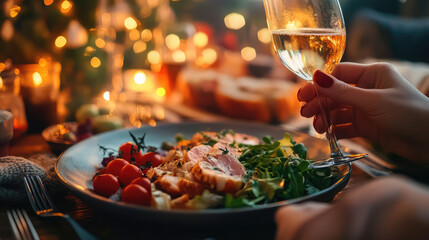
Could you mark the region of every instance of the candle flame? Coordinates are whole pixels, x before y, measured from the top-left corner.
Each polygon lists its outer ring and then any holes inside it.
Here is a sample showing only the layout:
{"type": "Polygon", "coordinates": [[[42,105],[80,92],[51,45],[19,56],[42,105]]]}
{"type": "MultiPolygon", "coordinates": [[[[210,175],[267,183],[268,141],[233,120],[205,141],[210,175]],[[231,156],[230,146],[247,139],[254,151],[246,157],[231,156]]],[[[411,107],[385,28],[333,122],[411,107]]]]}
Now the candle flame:
{"type": "Polygon", "coordinates": [[[41,85],[42,83],[42,78],[39,72],[34,72],[32,76],[33,78],[33,82],[36,87],[41,85]]]}
{"type": "Polygon", "coordinates": [[[3,80],[1,76],[0,79],[0,90],[3,86],[3,80]]]}
{"type": "Polygon", "coordinates": [[[147,78],[145,74],[141,72],[139,72],[135,74],[134,79],[135,83],[136,83],[140,85],[144,83],[145,83],[146,79],[147,78]]]}
{"type": "Polygon", "coordinates": [[[110,93],[111,92],[107,91],[103,93],[103,99],[105,99],[107,101],[111,100],[110,99],[110,93]]]}

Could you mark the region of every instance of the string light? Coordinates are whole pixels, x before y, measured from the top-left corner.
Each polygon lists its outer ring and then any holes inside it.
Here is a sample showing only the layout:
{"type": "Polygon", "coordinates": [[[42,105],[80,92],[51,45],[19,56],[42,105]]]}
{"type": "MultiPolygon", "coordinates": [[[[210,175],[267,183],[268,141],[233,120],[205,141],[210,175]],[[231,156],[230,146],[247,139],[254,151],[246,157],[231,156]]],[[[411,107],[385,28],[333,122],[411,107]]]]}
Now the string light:
{"type": "Polygon", "coordinates": [[[55,0],[44,0],[44,4],[47,6],[51,5],[54,1],[55,0]]]}
{"type": "Polygon", "coordinates": [[[95,41],[95,45],[99,48],[104,48],[105,46],[105,41],[103,39],[99,38],[98,37],[95,41]]]}
{"type": "Polygon", "coordinates": [[[99,58],[95,57],[93,57],[90,61],[91,66],[94,68],[98,68],[101,64],[101,62],[99,58]]]}
{"type": "Polygon", "coordinates": [[[257,33],[257,34],[259,41],[265,44],[267,44],[271,42],[271,38],[270,33],[268,29],[269,28],[264,28],[260,29],[257,33]]]}
{"type": "Polygon", "coordinates": [[[131,17],[129,17],[125,19],[124,24],[125,27],[130,30],[133,29],[137,28],[137,22],[131,17]]]}
{"type": "Polygon", "coordinates": [[[175,62],[181,63],[186,61],[186,56],[184,52],[180,50],[177,50],[173,52],[172,57],[175,62]]]}
{"type": "Polygon", "coordinates": [[[133,45],[133,50],[135,53],[139,53],[144,52],[147,48],[147,44],[144,42],[140,40],[138,41],[136,41],[133,45]]]}
{"type": "Polygon", "coordinates": [[[236,13],[230,13],[224,18],[224,22],[227,28],[231,29],[236,30],[240,29],[245,26],[246,23],[243,15],[236,13]]]}
{"type": "Polygon", "coordinates": [[[173,50],[179,48],[180,44],[180,39],[177,35],[173,34],[170,34],[166,36],[165,41],[166,46],[171,50],[173,50]]]}
{"type": "Polygon", "coordinates": [[[147,60],[148,58],[149,63],[154,64],[159,64],[161,60],[160,54],[156,51],[154,50],[150,50],[152,51],[149,51],[147,55],[147,60]]]}
{"type": "Polygon", "coordinates": [[[206,34],[202,32],[197,32],[194,36],[193,40],[195,45],[198,47],[202,48],[206,46],[208,43],[208,38],[207,34],[206,34]]]}
{"type": "Polygon", "coordinates": [[[152,33],[150,29],[144,29],[141,33],[141,39],[146,42],[150,41],[151,40],[153,36],[152,37],[152,33]]]}
{"type": "Polygon", "coordinates": [[[67,13],[71,10],[72,6],[72,3],[70,1],[66,0],[64,0],[61,5],[61,11],[63,14],[67,13]]]}
{"type": "Polygon", "coordinates": [[[67,42],[66,38],[63,36],[58,36],[55,41],[55,45],[56,47],[61,48],[65,46],[67,42]]]}
{"type": "Polygon", "coordinates": [[[140,34],[138,30],[134,29],[132,29],[129,33],[129,38],[131,41],[135,41],[139,39],[140,38],[140,34]]]}
{"type": "Polygon", "coordinates": [[[247,61],[251,61],[255,59],[256,57],[256,50],[254,48],[250,47],[244,47],[241,51],[241,55],[243,59],[247,61]]]}

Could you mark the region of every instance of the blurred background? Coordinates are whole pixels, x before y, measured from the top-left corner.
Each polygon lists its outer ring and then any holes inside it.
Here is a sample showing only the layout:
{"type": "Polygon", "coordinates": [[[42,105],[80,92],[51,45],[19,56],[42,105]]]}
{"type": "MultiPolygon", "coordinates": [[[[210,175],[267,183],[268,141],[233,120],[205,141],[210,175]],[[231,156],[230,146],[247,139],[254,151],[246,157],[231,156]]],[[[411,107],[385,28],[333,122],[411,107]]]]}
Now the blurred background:
{"type": "MultiPolygon", "coordinates": [[[[3,0],[0,5],[0,107],[14,112],[16,133],[41,130],[52,124],[74,121],[84,124],[87,116],[103,115],[117,117],[113,122],[104,122],[98,127],[99,132],[117,126],[128,126],[139,127],[145,124],[154,125],[163,120],[172,122],[185,118],[201,120],[210,119],[238,118],[269,123],[289,122],[296,116],[299,105],[296,99],[296,91],[302,82],[287,70],[273,55],[270,35],[267,28],[262,0],[17,0],[3,0]]],[[[343,61],[365,62],[386,61],[391,63],[417,88],[429,96],[429,0],[340,0],[347,28],[347,43],[343,61]]]]}

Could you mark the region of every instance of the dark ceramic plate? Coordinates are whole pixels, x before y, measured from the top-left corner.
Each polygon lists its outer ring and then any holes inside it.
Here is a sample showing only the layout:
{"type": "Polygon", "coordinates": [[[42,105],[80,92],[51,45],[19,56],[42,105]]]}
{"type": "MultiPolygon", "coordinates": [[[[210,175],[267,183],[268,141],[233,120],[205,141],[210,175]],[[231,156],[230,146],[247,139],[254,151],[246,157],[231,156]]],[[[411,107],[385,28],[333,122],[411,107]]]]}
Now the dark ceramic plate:
{"type": "MultiPolygon", "coordinates": [[[[186,123],[160,125],[156,127],[147,127],[136,129],[123,129],[94,136],[90,138],[72,146],[59,157],[56,164],[56,173],[62,181],[76,196],[98,208],[111,213],[139,219],[141,221],[156,223],[192,226],[215,226],[220,225],[239,226],[254,224],[272,223],[274,212],[278,207],[294,203],[312,200],[317,201],[327,201],[332,199],[348,182],[351,172],[351,165],[340,166],[340,179],[328,188],[314,194],[293,199],[259,206],[234,209],[181,210],[161,210],[114,201],[95,194],[92,190],[91,180],[101,162],[102,154],[99,150],[98,145],[117,149],[123,143],[131,140],[129,131],[138,137],[146,132],[146,145],[158,146],[165,141],[174,141],[174,137],[177,133],[181,133],[187,137],[191,137],[194,133],[204,130],[218,131],[224,129],[231,129],[237,132],[245,133],[259,137],[270,135],[277,139],[281,139],[285,131],[282,127],[242,122],[203,123],[190,122],[186,123]]],[[[328,145],[325,141],[301,133],[288,131],[293,135],[295,141],[304,143],[308,150],[310,158],[315,159],[328,155],[328,145]]]]}

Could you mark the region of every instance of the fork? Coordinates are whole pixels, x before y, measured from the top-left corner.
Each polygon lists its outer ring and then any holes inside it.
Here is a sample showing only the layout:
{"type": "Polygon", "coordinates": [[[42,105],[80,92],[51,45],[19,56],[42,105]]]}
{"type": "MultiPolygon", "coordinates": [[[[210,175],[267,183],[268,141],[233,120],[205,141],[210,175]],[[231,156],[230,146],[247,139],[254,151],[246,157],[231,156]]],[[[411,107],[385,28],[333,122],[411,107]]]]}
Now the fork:
{"type": "Polygon", "coordinates": [[[72,227],[80,239],[91,240],[98,239],[83,228],[72,218],[67,214],[62,213],[56,210],[55,206],[53,202],[45,188],[39,176],[31,176],[27,177],[24,177],[25,187],[28,196],[32,207],[37,215],[43,217],[60,217],[66,219],[72,227]]]}
{"type": "Polygon", "coordinates": [[[25,210],[17,208],[18,209],[11,209],[7,210],[7,215],[9,220],[16,239],[19,240],[39,240],[39,239],[38,235],[25,210]]]}

